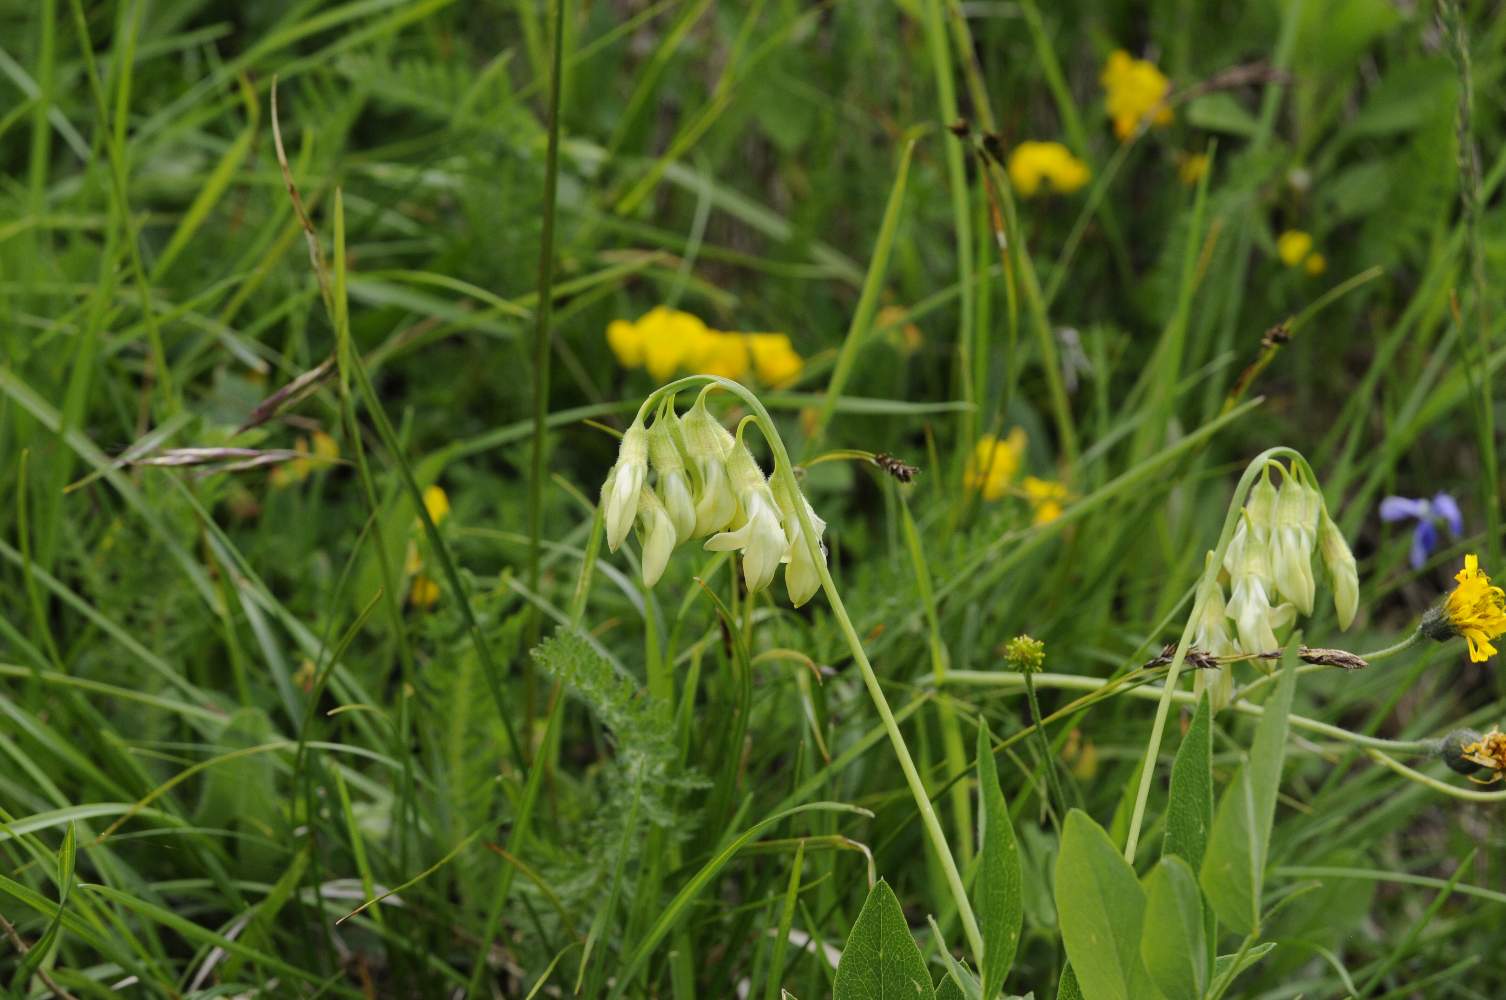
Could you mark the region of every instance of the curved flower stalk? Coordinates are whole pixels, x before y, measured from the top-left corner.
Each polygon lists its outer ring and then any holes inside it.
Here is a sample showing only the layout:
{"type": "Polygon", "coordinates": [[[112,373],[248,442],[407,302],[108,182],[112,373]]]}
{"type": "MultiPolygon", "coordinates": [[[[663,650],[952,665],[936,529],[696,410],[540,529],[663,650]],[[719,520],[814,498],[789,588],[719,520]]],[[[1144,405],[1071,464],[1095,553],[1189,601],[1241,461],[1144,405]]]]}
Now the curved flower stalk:
{"type": "MultiPolygon", "coordinates": [[[[735,381],[712,375],[693,375],[662,385],[643,402],[602,491],[603,515],[612,549],[627,535],[618,507],[637,493],[651,493],[644,484],[649,446],[643,420],[654,407],[689,386],[705,386],[684,418],[674,418],[672,402],[660,409],[655,421],[677,419],[680,434],[668,437],[681,450],[681,463],[695,472],[692,493],[695,516],[693,538],[709,534],[706,549],[742,552],[744,578],[751,593],[767,588],[782,563],[790,601],[798,607],[820,590],[825,592],[832,612],[885,729],[945,878],[975,962],[981,964],[983,949],[981,933],[958,868],[922,780],[827,565],[823,537],[826,526],[803,495],[786,448],[768,411],[751,391],[735,381]],[[736,395],[750,412],[735,437],[718,424],[705,409],[705,396],[716,387],[736,395]],[[766,478],[741,438],[748,424],[755,424],[769,445],[774,471],[766,478]]],[[[662,544],[666,529],[645,529],[644,581],[651,586],[648,548],[662,544]]],[[[662,523],[673,525],[667,511],[662,523]]]]}

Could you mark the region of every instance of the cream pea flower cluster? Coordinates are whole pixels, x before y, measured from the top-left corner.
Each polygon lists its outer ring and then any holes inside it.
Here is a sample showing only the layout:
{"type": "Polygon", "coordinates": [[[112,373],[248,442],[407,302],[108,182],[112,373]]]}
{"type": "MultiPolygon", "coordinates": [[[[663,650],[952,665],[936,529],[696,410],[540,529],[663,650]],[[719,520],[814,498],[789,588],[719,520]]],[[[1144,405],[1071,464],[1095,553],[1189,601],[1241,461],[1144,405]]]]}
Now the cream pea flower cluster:
{"type": "Polygon", "coordinates": [[[826,552],[820,542],[825,526],[800,491],[778,474],[767,478],[741,437],[746,419],[735,436],[723,427],[706,408],[706,397],[713,385],[706,387],[683,417],[676,413],[672,394],[660,402],[651,424],[645,426],[642,410],[623,436],[617,460],[602,486],[601,501],[608,547],[615,552],[637,524],[641,537],[643,581],[650,588],[659,580],[675,547],[687,541],[703,537],[706,551],[738,551],[742,557],[744,579],[751,594],[768,588],[781,565],[785,565],[785,583],[791,603],[799,608],[819,590],[826,552]],[[802,529],[801,506],[814,530],[817,546],[807,545],[802,529]]]}
{"type": "Polygon", "coordinates": [[[1313,612],[1316,586],[1312,563],[1315,550],[1319,553],[1330,584],[1339,625],[1346,631],[1357,612],[1358,582],[1356,562],[1340,531],[1327,512],[1320,491],[1295,461],[1289,467],[1270,461],[1250,490],[1222,559],[1222,574],[1205,573],[1199,596],[1200,613],[1194,629],[1193,644],[1216,656],[1255,655],[1280,648],[1274,632],[1313,612]],[[1279,489],[1270,479],[1273,468],[1282,476],[1279,489]],[[1226,600],[1221,576],[1228,579],[1229,593],[1226,600]]]}

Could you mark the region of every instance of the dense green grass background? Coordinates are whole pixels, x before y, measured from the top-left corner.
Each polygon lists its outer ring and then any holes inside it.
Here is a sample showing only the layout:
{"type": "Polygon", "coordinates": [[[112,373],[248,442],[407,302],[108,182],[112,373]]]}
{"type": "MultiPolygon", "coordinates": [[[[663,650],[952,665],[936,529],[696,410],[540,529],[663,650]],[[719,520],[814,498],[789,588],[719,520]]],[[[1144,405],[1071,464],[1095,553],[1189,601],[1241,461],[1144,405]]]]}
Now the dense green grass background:
{"type": "MultiPolygon", "coordinates": [[[[1022,631],[1045,641],[1048,671],[1102,678],[1136,668],[1180,633],[1187,600],[1246,460],[1277,443],[1307,454],[1361,562],[1361,617],[1342,637],[1322,597],[1306,639],[1361,651],[1394,642],[1444,589],[1466,550],[1503,575],[1496,451],[1503,310],[1506,22],[1499,4],[1450,9],[1367,0],[1250,3],[620,2],[564,3],[557,167],[548,163],[552,7],[530,0],[253,3],[37,0],[0,5],[0,977],[16,996],[463,995],[824,996],[873,874],[895,887],[927,958],[964,943],[915,810],[826,604],[738,597],[725,557],[683,549],[653,592],[639,587],[634,554],[596,552],[592,505],[615,452],[614,429],[654,385],[615,364],[602,331],[666,302],[724,329],[787,331],[808,362],[796,384],[765,395],[798,462],[833,447],[891,452],[923,470],[907,488],[861,462],[812,465],[804,483],[828,530],[833,570],[965,869],[971,857],[973,722],[1011,738],[1030,724],[1019,690],[934,684],[938,671],[1003,671],[999,645],[1022,631]],[[981,132],[1067,143],[1093,170],[1089,188],[994,211],[975,150],[981,132]],[[1020,498],[982,504],[961,482],[977,434],[1027,431],[1025,472],[1069,485],[1068,517],[1037,527],[1020,498]],[[1121,146],[1103,112],[1099,70],[1116,47],[1154,59],[1172,81],[1175,121],[1121,146]],[[343,461],[278,487],[266,467],[231,472],[117,462],[183,446],[293,449],[320,430],[336,439],[343,461]],[[1468,531],[1413,573],[1406,529],[1378,522],[1381,496],[1457,495],[1468,531]],[[259,401],[335,354],[346,308],[349,334],[332,377],[264,423],[239,431],[259,401]],[[327,262],[328,308],[273,150],[272,79],[287,159],[327,262]],[[543,476],[534,476],[535,329],[543,298],[552,302],[543,476]],[[805,441],[844,342],[856,358],[820,446],[805,441]],[[1320,277],[1281,265],[1275,235],[1308,230],[1328,262],[1320,277]],[[1272,327],[1291,319],[1291,334],[1231,412],[1231,391],[1272,327]],[[416,524],[415,490],[439,483],[453,508],[431,537],[416,524]],[[406,602],[409,547],[443,589],[432,610],[406,602]],[[737,836],[788,808],[822,801],[862,807],[782,817],[709,869],[737,836]],[[1181,183],[1178,163],[1197,151],[1213,154],[1203,187],[1181,183]],[[552,217],[553,286],[540,295],[540,241],[552,217]]],[[[1353,743],[1293,731],[1269,864],[1273,951],[1234,985],[1237,996],[1496,997],[1506,988],[1502,804],[1461,802],[1375,766],[1353,743]]],[[[1498,720],[1506,690],[1497,664],[1470,665],[1456,642],[1349,673],[1305,674],[1294,710],[1358,733],[1422,739],[1498,720]]],[[[1026,928],[1008,990],[1053,997],[1063,960],[1049,873],[1057,842],[1033,739],[997,757],[1024,858],[1026,928]]],[[[1116,697],[1051,727],[1069,797],[1122,838],[1154,706],[1116,697]]],[[[1226,779],[1251,739],[1248,719],[1215,720],[1215,773],[1226,779]]],[[[1155,781],[1143,844],[1160,845],[1166,786],[1155,781]]],[[[1076,695],[1043,689],[1048,714],[1076,695]]]]}

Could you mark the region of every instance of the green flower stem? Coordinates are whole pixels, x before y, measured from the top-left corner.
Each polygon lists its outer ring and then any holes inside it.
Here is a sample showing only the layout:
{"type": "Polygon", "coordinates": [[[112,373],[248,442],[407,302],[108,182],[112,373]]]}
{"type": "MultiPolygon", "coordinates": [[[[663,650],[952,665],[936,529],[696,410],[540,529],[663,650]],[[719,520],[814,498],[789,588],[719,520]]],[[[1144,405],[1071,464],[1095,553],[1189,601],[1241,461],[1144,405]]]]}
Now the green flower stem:
{"type": "Polygon", "coordinates": [[[1031,671],[1022,671],[1020,675],[1023,679],[1035,732],[1041,747],[1042,765],[1046,772],[1048,786],[1055,801],[1050,814],[1059,829],[1060,817],[1065,815],[1068,804],[1061,785],[1056,765],[1056,757],[1046,736],[1044,724],[1031,671]]]}
{"type": "MultiPolygon", "coordinates": [[[[803,503],[794,504],[803,539],[811,553],[830,607],[882,722],[920,814],[927,835],[941,865],[960,918],[976,967],[981,967],[983,955],[982,937],[957,865],[910,752],[828,568],[813,524],[803,503]]],[[[639,411],[640,418],[657,399],[668,393],[697,384],[717,385],[733,394],[749,407],[767,441],[773,457],[774,473],[793,497],[801,494],[787,450],[769,413],[754,394],[738,382],[715,376],[695,375],[671,382],[650,394],[639,411]]]]}
{"type": "MultiPolygon", "coordinates": [[[[1122,694],[1142,699],[1173,701],[1181,704],[1195,705],[1198,699],[1193,693],[1154,685],[1122,687],[1119,681],[1078,675],[1039,673],[1032,678],[1033,683],[1043,688],[1095,692],[1118,685],[1122,694]]],[[[1321,735],[1369,749],[1387,750],[1394,753],[1425,754],[1433,752],[1437,742],[1430,740],[1399,741],[1367,736],[1304,716],[1292,715],[1288,718],[1292,727],[1321,735]]],[[[1020,675],[1006,672],[970,671],[952,671],[947,673],[944,683],[948,685],[1023,689],[1026,683],[1020,675]]],[[[1229,705],[1229,710],[1259,718],[1264,714],[1263,706],[1241,701],[1229,705]]]]}
{"type": "Polygon", "coordinates": [[[1377,748],[1367,747],[1366,752],[1373,760],[1407,779],[1458,799],[1477,802],[1497,802],[1506,801],[1506,790],[1488,792],[1455,786],[1420,772],[1394,759],[1377,748]]]}
{"type": "Polygon", "coordinates": [[[1125,858],[1133,864],[1155,767],[1175,686],[1194,632],[1195,624],[1202,614],[1204,585],[1216,580],[1228,545],[1231,540],[1246,498],[1256,479],[1270,463],[1281,457],[1288,457],[1300,464],[1308,476],[1315,481],[1306,460],[1292,448],[1276,447],[1262,452],[1249,463],[1237,486],[1212,558],[1207,561],[1194,604],[1170,665],[1147,745],[1136,799],[1126,841],[1125,858]]]}
{"type": "Polygon", "coordinates": [[[1399,654],[1421,641],[1424,637],[1419,628],[1402,640],[1394,644],[1375,651],[1359,654],[1364,659],[1368,662],[1372,662],[1399,654]]]}

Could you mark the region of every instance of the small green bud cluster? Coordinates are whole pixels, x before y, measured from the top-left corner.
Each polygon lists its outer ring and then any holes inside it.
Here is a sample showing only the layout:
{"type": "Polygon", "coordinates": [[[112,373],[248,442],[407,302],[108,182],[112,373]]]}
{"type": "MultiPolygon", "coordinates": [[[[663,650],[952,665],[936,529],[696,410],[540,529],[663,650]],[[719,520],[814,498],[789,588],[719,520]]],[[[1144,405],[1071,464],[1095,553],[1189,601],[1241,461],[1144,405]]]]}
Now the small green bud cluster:
{"type": "Polygon", "coordinates": [[[1226,549],[1221,567],[1230,587],[1227,602],[1219,578],[1206,573],[1200,594],[1201,613],[1195,625],[1194,644],[1218,656],[1264,653],[1278,647],[1275,631],[1313,612],[1316,586],[1312,562],[1315,549],[1321,556],[1334,596],[1335,609],[1341,629],[1348,629],[1357,611],[1358,583],[1355,561],[1337,526],[1328,514],[1321,494],[1294,462],[1289,468],[1271,462],[1250,491],[1237,526],[1226,549]],[[1283,475],[1279,490],[1271,480],[1270,471],[1273,466],[1283,475]],[[1234,623],[1234,635],[1230,636],[1229,621],[1234,623]]]}
{"type": "Polygon", "coordinates": [[[820,588],[826,550],[819,544],[825,525],[798,489],[791,491],[778,476],[766,478],[746,444],[730,433],[706,410],[704,390],[683,418],[675,412],[672,397],[661,404],[651,426],[644,427],[641,414],[623,436],[618,457],[603,486],[601,499],[609,549],[617,551],[636,522],[642,537],[642,569],[645,585],[652,587],[660,577],[675,547],[688,540],[707,536],[705,550],[741,552],[744,577],[750,594],[768,588],[782,563],[790,601],[798,608],[820,588]],[[816,533],[818,560],[804,540],[798,506],[802,505],[816,533]],[[647,483],[650,468],[654,474],[654,484],[647,483]]]}
{"type": "Polygon", "coordinates": [[[1004,646],[1004,657],[1007,664],[1017,671],[1023,673],[1038,673],[1044,664],[1045,654],[1044,643],[1026,634],[1021,634],[1009,640],[1004,646]]]}

